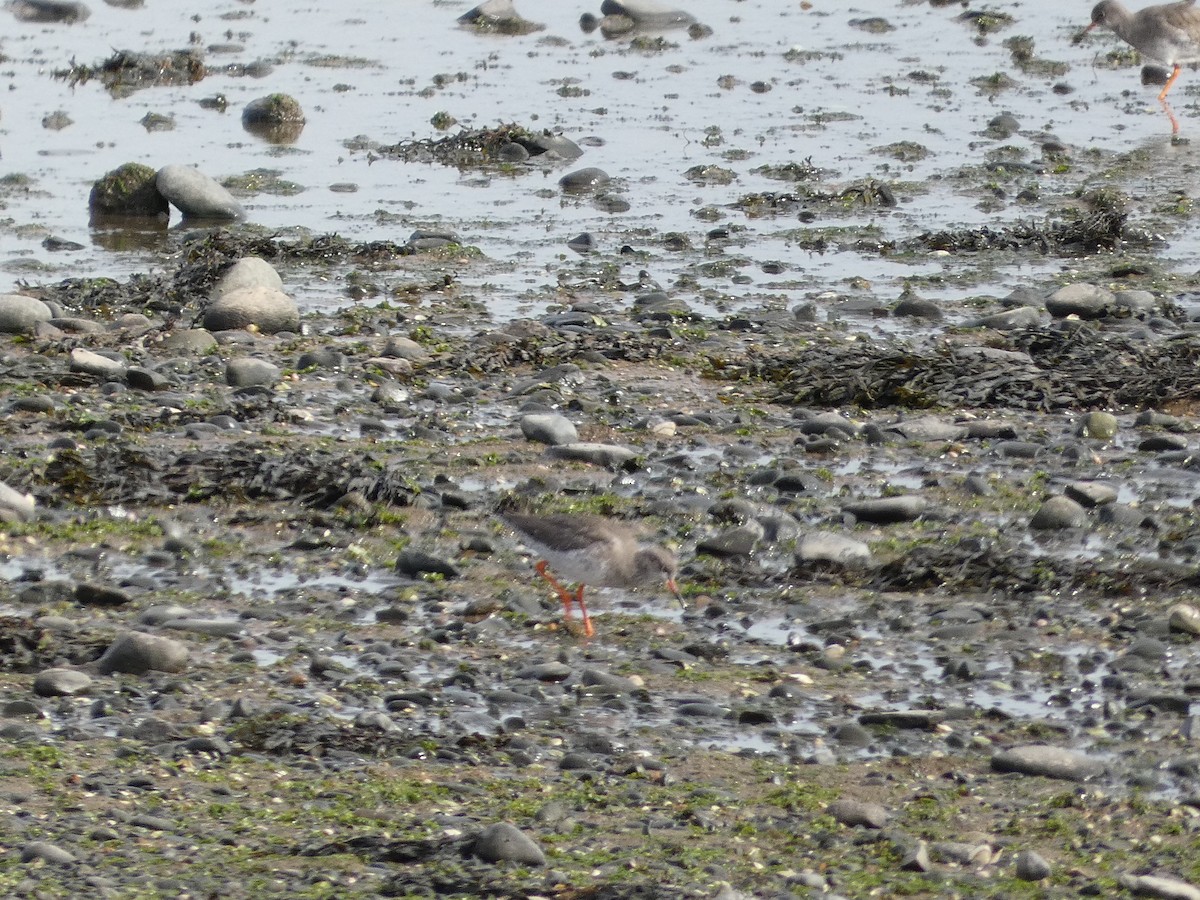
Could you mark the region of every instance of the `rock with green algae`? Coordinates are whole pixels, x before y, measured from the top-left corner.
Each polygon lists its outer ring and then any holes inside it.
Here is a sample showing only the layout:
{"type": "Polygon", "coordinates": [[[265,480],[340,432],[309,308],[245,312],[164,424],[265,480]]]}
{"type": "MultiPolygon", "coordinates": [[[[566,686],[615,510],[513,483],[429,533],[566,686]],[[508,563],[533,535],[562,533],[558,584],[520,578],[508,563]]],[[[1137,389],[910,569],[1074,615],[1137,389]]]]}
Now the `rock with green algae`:
{"type": "Polygon", "coordinates": [[[94,183],[89,198],[89,209],[93,215],[154,217],[168,214],[168,202],[158,189],[156,184],[157,170],[139,163],[126,163],[104,175],[94,183]]]}

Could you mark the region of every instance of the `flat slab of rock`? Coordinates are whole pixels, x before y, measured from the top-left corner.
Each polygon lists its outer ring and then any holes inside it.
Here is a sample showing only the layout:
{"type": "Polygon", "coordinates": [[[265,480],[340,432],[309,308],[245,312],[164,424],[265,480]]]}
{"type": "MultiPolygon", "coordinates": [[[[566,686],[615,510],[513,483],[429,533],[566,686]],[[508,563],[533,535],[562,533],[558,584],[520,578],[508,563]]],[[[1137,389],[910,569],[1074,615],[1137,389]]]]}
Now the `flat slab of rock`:
{"type": "Polygon", "coordinates": [[[1079,781],[1099,775],[1104,771],[1104,762],[1073,750],[1047,745],[1023,745],[996,753],[991,759],[991,766],[995,771],[1035,775],[1066,780],[1079,781]]]}
{"type": "Polygon", "coordinates": [[[624,446],[587,442],[573,442],[549,447],[546,453],[553,458],[586,462],[610,468],[620,468],[637,458],[636,452],[624,446]]]}
{"type": "Polygon", "coordinates": [[[214,179],[192,167],[179,165],[168,165],[158,171],[155,184],[160,194],[179,210],[185,219],[240,220],[245,216],[242,206],[225,188],[214,179]]]}

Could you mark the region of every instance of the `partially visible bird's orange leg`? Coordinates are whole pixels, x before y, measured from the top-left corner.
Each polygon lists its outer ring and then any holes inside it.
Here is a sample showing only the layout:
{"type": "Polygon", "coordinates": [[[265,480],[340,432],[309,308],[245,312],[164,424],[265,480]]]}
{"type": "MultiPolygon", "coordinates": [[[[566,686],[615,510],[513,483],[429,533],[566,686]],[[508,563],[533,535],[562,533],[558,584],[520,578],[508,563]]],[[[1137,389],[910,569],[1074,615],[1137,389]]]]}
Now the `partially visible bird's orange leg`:
{"type": "Polygon", "coordinates": [[[564,619],[569,622],[572,618],[572,603],[577,603],[580,608],[584,633],[586,637],[594,637],[594,629],[583,599],[584,584],[580,584],[575,594],[571,594],[548,570],[548,563],[544,560],[537,563],[536,570],[540,575],[554,587],[564,607],[564,619]]]}
{"type": "Polygon", "coordinates": [[[580,608],[585,637],[592,638],[595,632],[583,598],[584,592],[584,585],[579,583],[575,599],[580,608]]]}
{"type": "Polygon", "coordinates": [[[1167,114],[1172,127],[1172,135],[1178,135],[1180,131],[1180,125],[1169,103],[1164,100],[1161,104],[1164,110],[1167,114]]]}
{"type": "Polygon", "coordinates": [[[1175,64],[1171,74],[1164,85],[1157,99],[1160,101],[1164,101],[1169,91],[1181,72],[1181,65],[1175,64]]]}

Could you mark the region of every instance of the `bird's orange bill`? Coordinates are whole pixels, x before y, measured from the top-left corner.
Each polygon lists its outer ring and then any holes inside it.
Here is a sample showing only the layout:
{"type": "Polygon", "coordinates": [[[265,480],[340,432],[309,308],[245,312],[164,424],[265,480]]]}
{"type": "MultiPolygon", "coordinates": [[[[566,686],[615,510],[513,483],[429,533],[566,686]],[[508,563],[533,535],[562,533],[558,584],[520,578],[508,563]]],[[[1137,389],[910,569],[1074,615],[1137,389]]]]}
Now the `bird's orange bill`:
{"type": "Polygon", "coordinates": [[[1076,34],[1072,41],[1073,44],[1078,44],[1082,42],[1087,35],[1095,28],[1097,23],[1092,22],[1076,34]]]}
{"type": "Polygon", "coordinates": [[[680,591],[674,578],[672,577],[667,579],[666,584],[667,587],[670,592],[681,605],[683,605],[683,599],[680,591]]]}

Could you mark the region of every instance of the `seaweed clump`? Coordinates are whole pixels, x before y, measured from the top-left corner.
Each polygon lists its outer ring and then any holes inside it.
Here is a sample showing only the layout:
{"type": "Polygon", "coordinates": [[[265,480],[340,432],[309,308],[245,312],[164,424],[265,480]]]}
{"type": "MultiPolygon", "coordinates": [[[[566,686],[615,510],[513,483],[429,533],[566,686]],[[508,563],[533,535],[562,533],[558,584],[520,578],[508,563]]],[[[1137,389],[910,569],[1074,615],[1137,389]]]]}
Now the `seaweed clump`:
{"type": "Polygon", "coordinates": [[[190,85],[202,80],[208,73],[199,50],[185,49],[159,54],[152,54],[126,50],[115,51],[111,57],[96,66],[76,63],[73,58],[68,69],[57,70],[52,74],[55,78],[66,80],[71,88],[97,78],[113,94],[129,93],[143,88],[161,85],[190,85]]]}

